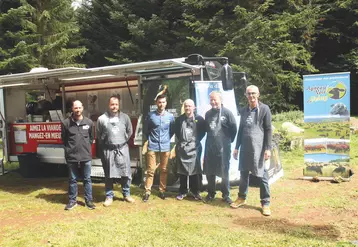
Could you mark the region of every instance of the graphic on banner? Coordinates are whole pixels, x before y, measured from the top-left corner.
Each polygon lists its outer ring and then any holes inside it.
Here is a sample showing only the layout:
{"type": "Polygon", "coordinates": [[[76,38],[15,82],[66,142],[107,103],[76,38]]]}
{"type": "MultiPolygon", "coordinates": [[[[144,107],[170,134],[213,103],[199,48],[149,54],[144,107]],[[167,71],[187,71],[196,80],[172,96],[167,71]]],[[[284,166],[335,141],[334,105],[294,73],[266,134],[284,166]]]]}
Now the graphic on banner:
{"type": "Polygon", "coordinates": [[[303,76],[304,84],[304,109],[305,135],[304,148],[305,152],[304,156],[304,160],[306,167],[304,171],[304,175],[309,176],[332,176],[332,172],[338,167],[349,165],[350,137],[350,72],[345,73],[325,74],[303,76]],[[332,167],[329,169],[325,168],[332,167]]]}

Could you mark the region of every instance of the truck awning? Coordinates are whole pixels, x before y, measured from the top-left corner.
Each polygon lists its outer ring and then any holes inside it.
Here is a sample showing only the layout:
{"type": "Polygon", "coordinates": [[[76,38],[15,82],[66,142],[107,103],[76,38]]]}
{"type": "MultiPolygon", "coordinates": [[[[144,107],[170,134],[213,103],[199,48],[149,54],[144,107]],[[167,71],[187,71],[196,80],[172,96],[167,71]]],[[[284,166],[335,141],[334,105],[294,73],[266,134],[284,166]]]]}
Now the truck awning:
{"type": "Polygon", "coordinates": [[[144,72],[167,69],[175,69],[179,68],[196,70],[201,67],[197,65],[191,65],[184,62],[186,58],[177,58],[173,59],[159,60],[126,64],[109,66],[92,68],[79,68],[73,67],[54,69],[41,72],[30,72],[7,75],[0,76],[0,88],[11,87],[21,87],[41,85],[45,84],[48,85],[54,84],[59,85],[71,85],[82,84],[89,81],[112,80],[124,80],[127,78],[133,78],[145,73],[144,72]]]}

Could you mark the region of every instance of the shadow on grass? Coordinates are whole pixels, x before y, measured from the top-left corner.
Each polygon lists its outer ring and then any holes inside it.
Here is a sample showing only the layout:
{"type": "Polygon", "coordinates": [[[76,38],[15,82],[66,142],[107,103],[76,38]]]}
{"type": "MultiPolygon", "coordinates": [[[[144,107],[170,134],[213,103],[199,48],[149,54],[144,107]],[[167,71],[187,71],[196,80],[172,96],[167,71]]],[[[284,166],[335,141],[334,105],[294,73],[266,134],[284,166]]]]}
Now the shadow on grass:
{"type": "Polygon", "coordinates": [[[0,191],[1,191],[26,195],[38,190],[45,189],[67,190],[67,183],[68,179],[65,177],[38,178],[23,178],[19,173],[11,172],[3,176],[0,177],[0,191]]]}
{"type": "MultiPolygon", "coordinates": [[[[4,176],[0,176],[0,192],[6,192],[16,194],[27,195],[38,191],[38,193],[33,196],[39,199],[43,199],[49,202],[59,204],[66,204],[68,201],[68,178],[66,177],[31,178],[23,178],[19,173],[12,171],[4,176]],[[49,191],[41,191],[46,189],[49,191]]],[[[105,201],[105,191],[103,179],[92,179],[93,202],[98,203],[105,201]]],[[[140,202],[145,192],[143,186],[131,185],[131,195],[139,198],[140,202]]],[[[208,203],[210,205],[224,208],[228,208],[230,206],[217,196],[214,202],[208,203]]],[[[119,183],[114,186],[115,200],[123,200],[122,189],[119,183]]],[[[168,199],[175,199],[178,193],[178,188],[171,186],[166,195],[168,199]]],[[[84,190],[82,181],[78,181],[78,201],[83,201],[84,190]]],[[[159,199],[158,185],[153,185],[151,199],[159,199]]],[[[196,202],[190,195],[185,200],[196,202]]],[[[201,193],[202,196],[206,195],[205,191],[204,193],[201,193]]]]}
{"type": "Polygon", "coordinates": [[[269,232],[273,232],[286,235],[290,235],[294,237],[308,239],[317,239],[335,241],[340,237],[340,232],[334,226],[330,225],[319,225],[297,224],[292,222],[286,219],[282,219],[259,217],[249,217],[251,218],[238,219],[233,222],[236,226],[237,225],[252,229],[264,229],[269,232]]]}

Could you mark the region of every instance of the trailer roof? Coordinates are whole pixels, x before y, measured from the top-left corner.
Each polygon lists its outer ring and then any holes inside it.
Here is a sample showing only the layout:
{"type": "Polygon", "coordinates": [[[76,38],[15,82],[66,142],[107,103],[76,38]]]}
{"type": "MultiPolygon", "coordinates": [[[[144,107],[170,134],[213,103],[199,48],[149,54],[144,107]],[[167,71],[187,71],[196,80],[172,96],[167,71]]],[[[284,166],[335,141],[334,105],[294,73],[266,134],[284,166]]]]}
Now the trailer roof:
{"type": "Polygon", "coordinates": [[[9,87],[22,87],[28,85],[45,84],[56,84],[60,85],[62,84],[69,85],[89,81],[104,79],[113,79],[113,80],[131,77],[135,77],[139,75],[159,69],[166,69],[183,68],[197,70],[202,66],[196,65],[191,65],[184,62],[186,58],[175,58],[173,59],[159,60],[126,64],[101,67],[91,68],[83,68],[71,67],[55,69],[39,72],[30,72],[7,75],[0,76],[0,88],[9,87]]]}

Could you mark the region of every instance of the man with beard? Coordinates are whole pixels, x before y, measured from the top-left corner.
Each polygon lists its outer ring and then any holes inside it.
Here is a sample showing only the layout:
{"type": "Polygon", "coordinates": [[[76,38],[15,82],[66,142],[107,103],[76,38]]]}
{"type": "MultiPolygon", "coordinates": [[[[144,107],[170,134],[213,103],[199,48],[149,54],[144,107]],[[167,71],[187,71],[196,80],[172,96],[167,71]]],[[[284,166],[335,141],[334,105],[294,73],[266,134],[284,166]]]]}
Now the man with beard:
{"type": "Polygon", "coordinates": [[[189,177],[189,188],[195,200],[202,200],[202,199],[199,193],[199,185],[202,171],[200,159],[201,157],[202,147],[200,142],[205,134],[205,120],[200,116],[194,114],[195,107],[194,100],[188,99],[183,102],[185,113],[180,116],[175,120],[174,131],[178,141],[176,147],[177,172],[180,177],[180,184],[179,193],[176,199],[178,200],[182,200],[187,196],[188,190],[187,185],[188,175],[189,177]]]}
{"type": "Polygon", "coordinates": [[[91,175],[91,163],[92,161],[91,146],[93,139],[92,130],[93,122],[82,115],[83,109],[82,102],[77,100],[73,102],[72,109],[72,113],[70,117],[64,120],[62,127],[62,131],[61,135],[64,146],[66,162],[69,170],[69,189],[68,187],[69,203],[66,205],[65,210],[70,210],[77,206],[77,202],[76,200],[78,193],[78,187],[77,182],[80,176],[81,170],[83,173],[83,179],[85,198],[85,205],[90,209],[95,209],[94,203],[93,205],[91,175]]]}
{"type": "Polygon", "coordinates": [[[159,197],[164,200],[166,198],[165,194],[167,181],[167,169],[168,161],[170,153],[170,140],[173,134],[174,116],[170,113],[165,110],[167,104],[167,100],[165,94],[161,94],[156,97],[157,110],[149,112],[144,122],[143,132],[143,136],[147,137],[148,143],[148,150],[146,154],[147,166],[145,186],[145,193],[143,197],[143,202],[148,202],[151,192],[151,188],[153,184],[154,174],[157,167],[157,158],[159,155],[160,161],[159,167],[160,172],[159,197]]]}
{"type": "Polygon", "coordinates": [[[204,174],[206,174],[208,185],[208,193],[204,201],[209,202],[214,200],[216,192],[216,176],[221,177],[222,179],[221,186],[222,198],[226,203],[231,204],[232,202],[230,195],[230,187],[229,174],[231,150],[231,144],[235,138],[237,130],[237,125],[233,113],[222,105],[222,97],[220,91],[214,91],[210,93],[210,105],[213,108],[206,112],[205,117],[207,136],[205,147],[204,164],[204,174]]]}
{"type": "Polygon", "coordinates": [[[240,125],[238,133],[236,147],[233,153],[233,158],[238,159],[238,149],[240,148],[239,162],[240,178],[239,191],[237,200],[230,206],[234,209],[246,204],[246,200],[249,184],[249,175],[250,173],[260,179],[260,196],[262,208],[262,214],[265,216],[271,216],[270,203],[270,191],[268,181],[268,173],[263,162],[271,157],[272,138],[271,115],[270,108],[259,101],[260,92],[257,86],[251,85],[246,88],[246,96],[248,100],[248,106],[244,107],[240,112],[241,117],[240,121],[240,125]]]}
{"type": "Polygon", "coordinates": [[[124,201],[131,203],[135,200],[130,196],[131,174],[131,165],[129,152],[129,148],[127,143],[133,132],[131,120],[128,115],[119,110],[120,104],[120,98],[117,96],[111,96],[109,100],[109,110],[99,117],[97,123],[97,136],[99,144],[102,150],[102,155],[101,159],[105,175],[105,188],[106,198],[103,205],[106,207],[110,206],[113,202],[114,193],[113,190],[113,184],[116,180],[120,180],[124,201]]]}

